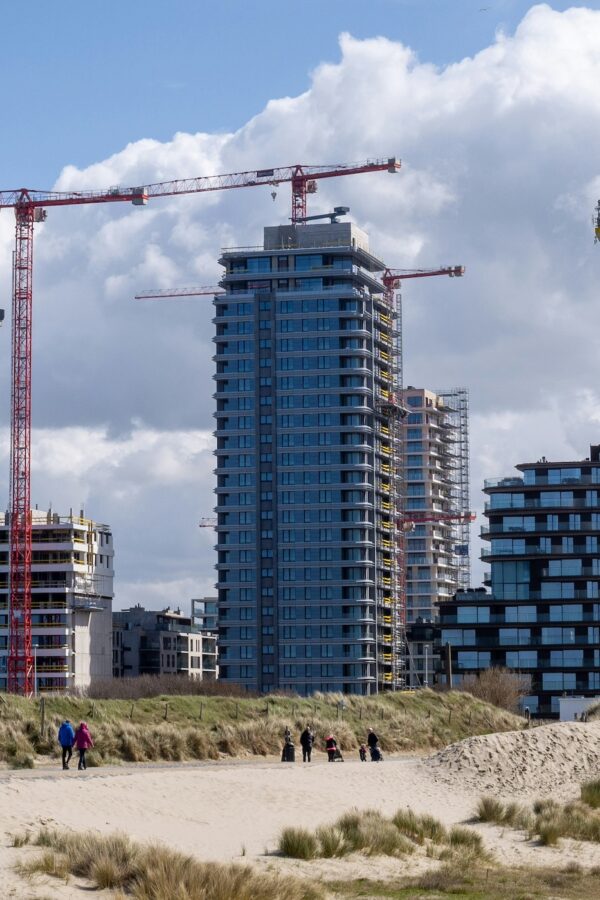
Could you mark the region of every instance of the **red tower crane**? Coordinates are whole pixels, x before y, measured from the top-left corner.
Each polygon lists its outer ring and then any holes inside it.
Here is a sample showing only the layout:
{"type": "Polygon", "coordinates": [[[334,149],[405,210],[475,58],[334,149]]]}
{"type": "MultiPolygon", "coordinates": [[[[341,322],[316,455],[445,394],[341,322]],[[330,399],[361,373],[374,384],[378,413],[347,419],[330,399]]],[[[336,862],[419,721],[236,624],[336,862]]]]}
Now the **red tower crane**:
{"type": "Polygon", "coordinates": [[[307,195],[316,192],[317,180],[338,176],[383,171],[394,173],[400,169],[400,163],[395,157],[358,163],[323,166],[298,165],[163,182],[143,186],[94,191],[70,192],[37,191],[24,188],[0,192],[0,208],[14,208],[16,220],[15,250],[13,256],[13,295],[10,495],[9,610],[8,690],[12,692],[32,694],[34,687],[31,623],[31,553],[32,537],[30,495],[31,391],[31,358],[34,223],[45,221],[48,207],[126,202],[143,206],[152,198],[264,185],[272,186],[291,181],[292,197],[292,223],[300,222],[306,215],[307,195]]]}

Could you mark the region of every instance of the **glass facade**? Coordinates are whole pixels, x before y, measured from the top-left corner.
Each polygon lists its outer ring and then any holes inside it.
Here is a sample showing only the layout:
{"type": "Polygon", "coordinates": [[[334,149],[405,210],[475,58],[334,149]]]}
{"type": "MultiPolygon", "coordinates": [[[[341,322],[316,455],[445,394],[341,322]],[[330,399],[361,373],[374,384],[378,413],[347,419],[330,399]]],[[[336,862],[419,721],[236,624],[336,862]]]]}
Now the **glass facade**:
{"type": "Polygon", "coordinates": [[[366,235],[349,223],[265,228],[264,248],[223,252],[225,295],[215,297],[218,579],[220,678],[258,690],[290,689],[305,694],[320,690],[367,694],[394,683],[394,663],[397,647],[392,611],[396,541],[390,496],[393,490],[393,449],[388,423],[380,408],[392,385],[393,320],[376,275],[385,265],[369,252],[366,235]]]}
{"type": "Polygon", "coordinates": [[[452,644],[457,676],[490,665],[508,667],[530,675],[532,689],[524,702],[535,716],[557,717],[560,696],[565,694],[597,695],[600,682],[600,555],[597,547],[600,534],[600,493],[589,486],[600,483],[600,446],[591,446],[588,460],[569,463],[542,462],[519,465],[523,477],[486,481],[488,525],[481,530],[490,547],[481,556],[492,566],[488,582],[492,595],[476,591],[459,592],[451,604],[440,608],[441,640],[452,644]],[[471,632],[459,627],[467,622],[476,626],[471,632]],[[465,648],[476,646],[477,659],[465,648]],[[487,653],[490,661],[481,660],[481,653],[487,653]]]}

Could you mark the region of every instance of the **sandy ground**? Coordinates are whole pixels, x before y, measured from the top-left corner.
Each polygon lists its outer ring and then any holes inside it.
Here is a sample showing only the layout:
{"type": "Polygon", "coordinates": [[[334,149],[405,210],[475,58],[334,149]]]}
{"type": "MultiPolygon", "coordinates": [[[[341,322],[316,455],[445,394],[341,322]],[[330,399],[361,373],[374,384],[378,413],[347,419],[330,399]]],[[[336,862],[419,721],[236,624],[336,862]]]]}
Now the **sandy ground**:
{"type": "MultiPolygon", "coordinates": [[[[140,841],[160,841],[204,859],[245,861],[324,878],[388,877],[433,864],[414,857],[407,861],[361,858],[299,863],[264,855],[274,851],[281,827],[292,825],[313,828],[331,821],[351,807],[376,808],[389,815],[401,806],[432,814],[448,825],[470,820],[478,797],[487,792],[523,802],[550,795],[562,799],[577,797],[580,782],[600,773],[600,724],[568,724],[546,726],[526,731],[467,739],[426,759],[417,757],[388,758],[382,764],[362,763],[354,759],[330,765],[319,755],[313,764],[283,764],[275,760],[222,761],[215,763],[110,767],[79,772],[42,768],[31,771],[0,773],[0,834],[7,835],[0,849],[0,869],[4,876],[1,896],[24,898],[82,897],[76,882],[66,886],[36,883],[25,887],[11,869],[16,861],[32,851],[9,848],[9,834],[45,823],[74,830],[125,831],[140,841]]],[[[587,867],[600,866],[600,845],[565,841],[560,849],[540,848],[516,831],[478,824],[487,846],[501,863],[563,866],[574,860],[587,867]]]]}

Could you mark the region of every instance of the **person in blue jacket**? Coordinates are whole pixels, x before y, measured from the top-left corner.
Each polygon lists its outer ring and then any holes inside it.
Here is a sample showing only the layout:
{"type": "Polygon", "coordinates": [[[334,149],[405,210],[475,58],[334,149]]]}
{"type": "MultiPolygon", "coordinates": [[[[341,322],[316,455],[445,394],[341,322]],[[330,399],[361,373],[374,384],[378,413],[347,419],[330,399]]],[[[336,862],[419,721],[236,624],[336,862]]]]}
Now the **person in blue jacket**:
{"type": "Polygon", "coordinates": [[[62,749],[62,767],[64,771],[69,768],[69,762],[72,756],[72,749],[75,739],[75,732],[69,720],[65,720],[61,725],[58,734],[58,740],[62,749]]]}

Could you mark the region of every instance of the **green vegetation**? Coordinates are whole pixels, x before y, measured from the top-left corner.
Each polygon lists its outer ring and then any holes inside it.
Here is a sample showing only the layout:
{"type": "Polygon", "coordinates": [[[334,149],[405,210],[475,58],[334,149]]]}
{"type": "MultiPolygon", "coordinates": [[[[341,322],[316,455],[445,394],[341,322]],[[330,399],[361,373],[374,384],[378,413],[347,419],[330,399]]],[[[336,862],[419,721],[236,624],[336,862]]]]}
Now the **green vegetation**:
{"type": "Polygon", "coordinates": [[[573,865],[562,870],[527,867],[499,867],[475,862],[467,867],[455,862],[413,878],[401,878],[392,882],[376,882],[362,879],[349,882],[326,883],[334,897],[345,900],[364,898],[371,900],[443,900],[448,897],[454,900],[598,900],[598,870],[584,871],[573,865]]]}
{"type": "Polygon", "coordinates": [[[541,845],[556,846],[561,838],[569,838],[585,841],[600,842],[600,810],[598,806],[600,799],[600,781],[596,779],[585,783],[581,787],[581,800],[567,803],[562,805],[552,799],[536,801],[531,810],[514,803],[505,804],[495,798],[482,797],[477,806],[476,815],[477,821],[494,823],[528,831],[531,839],[537,836],[541,845]]]}
{"type": "Polygon", "coordinates": [[[42,829],[31,843],[47,849],[39,856],[28,860],[18,866],[18,872],[27,877],[39,874],[65,879],[70,875],[85,877],[97,889],[116,889],[139,900],[160,900],[165,897],[180,900],[265,900],[320,900],[325,894],[318,888],[289,876],[285,877],[270,873],[259,873],[247,867],[233,864],[202,863],[191,857],[159,845],[148,846],[137,844],[124,834],[102,836],[92,833],[74,834],[42,829]]]}
{"type": "Polygon", "coordinates": [[[224,696],[168,695],[136,700],[115,699],[107,700],[51,695],[44,698],[45,710],[44,731],[40,733],[41,719],[40,700],[0,694],[0,761],[8,762],[38,755],[56,757],[59,752],[56,736],[60,722],[66,717],[75,723],[83,719],[89,723],[96,746],[88,764],[101,765],[118,761],[137,762],[156,760],[215,759],[220,756],[267,755],[279,752],[284,729],[288,724],[297,737],[307,723],[311,723],[317,738],[316,749],[321,751],[326,733],[333,730],[342,749],[351,752],[363,741],[368,727],[373,726],[380,737],[382,749],[388,752],[424,750],[431,751],[469,736],[522,728],[522,719],[461,692],[440,693],[429,690],[398,692],[371,698],[319,693],[310,698],[274,695],[266,699],[224,696]]]}
{"type": "Polygon", "coordinates": [[[448,831],[440,822],[429,815],[418,815],[409,809],[398,811],[391,819],[374,810],[361,811],[354,809],[344,814],[332,825],[319,828],[315,834],[307,829],[287,828],[282,831],[277,851],[284,856],[301,859],[341,857],[354,852],[362,852],[369,855],[401,856],[414,853],[418,846],[425,846],[428,855],[433,858],[456,860],[459,856],[463,861],[488,858],[480,835],[471,828],[455,826],[448,831]]]}

